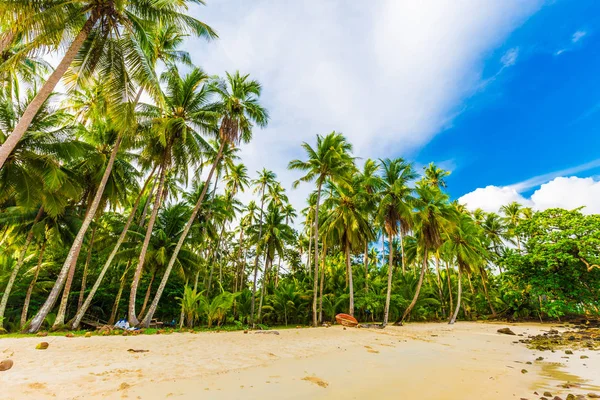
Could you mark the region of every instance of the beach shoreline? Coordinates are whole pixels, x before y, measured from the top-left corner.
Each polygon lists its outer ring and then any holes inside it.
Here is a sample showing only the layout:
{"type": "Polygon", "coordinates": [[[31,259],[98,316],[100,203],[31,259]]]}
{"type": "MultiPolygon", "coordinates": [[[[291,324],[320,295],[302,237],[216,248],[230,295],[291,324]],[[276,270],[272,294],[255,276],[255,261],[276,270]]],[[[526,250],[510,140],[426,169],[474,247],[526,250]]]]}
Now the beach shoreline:
{"type": "Polygon", "coordinates": [[[363,398],[370,396],[379,398],[460,399],[538,399],[545,391],[565,399],[568,394],[600,393],[600,376],[593,372],[600,370],[600,355],[598,351],[576,350],[570,356],[559,350],[555,352],[529,349],[518,339],[552,329],[565,329],[555,324],[522,324],[459,322],[453,326],[442,323],[415,323],[400,327],[389,327],[384,330],[340,327],[284,329],[275,334],[230,332],[175,333],[164,335],[21,338],[0,338],[0,358],[14,360],[13,368],[0,374],[3,399],[87,398],[209,398],[363,398]],[[517,335],[503,335],[496,331],[509,326],[517,335]],[[35,345],[43,341],[50,343],[48,350],[36,350],[35,345]],[[128,349],[149,351],[136,353],[128,349]]]}

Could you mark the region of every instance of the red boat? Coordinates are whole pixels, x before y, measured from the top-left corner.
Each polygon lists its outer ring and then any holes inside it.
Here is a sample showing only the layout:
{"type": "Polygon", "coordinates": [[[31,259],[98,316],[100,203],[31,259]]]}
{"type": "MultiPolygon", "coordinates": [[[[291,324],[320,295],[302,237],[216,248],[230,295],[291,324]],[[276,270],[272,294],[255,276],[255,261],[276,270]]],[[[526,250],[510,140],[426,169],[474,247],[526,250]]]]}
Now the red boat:
{"type": "Polygon", "coordinates": [[[358,325],[358,321],[352,316],[348,314],[340,313],[335,316],[336,320],[337,323],[348,327],[354,327],[358,325]]]}

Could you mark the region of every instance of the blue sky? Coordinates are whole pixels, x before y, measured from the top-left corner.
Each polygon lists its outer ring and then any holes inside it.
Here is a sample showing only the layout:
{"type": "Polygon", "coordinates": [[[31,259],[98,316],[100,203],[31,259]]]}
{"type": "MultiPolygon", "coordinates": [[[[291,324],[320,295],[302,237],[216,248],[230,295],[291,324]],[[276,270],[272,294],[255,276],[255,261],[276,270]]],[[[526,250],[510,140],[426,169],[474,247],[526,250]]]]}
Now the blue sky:
{"type": "MultiPolygon", "coordinates": [[[[429,160],[451,160],[456,169],[448,180],[451,195],[460,196],[477,188],[489,185],[510,185],[538,176],[579,166],[600,159],[600,31],[600,1],[558,1],[539,10],[509,36],[506,41],[486,58],[483,79],[492,79],[481,90],[459,106],[461,113],[454,119],[452,126],[435,136],[432,141],[417,152],[416,159],[422,162],[429,160]],[[507,54],[516,54],[512,65],[505,66],[501,60],[507,54]]],[[[593,168],[575,173],[581,177],[594,176],[600,172],[600,164],[593,168]]],[[[525,189],[522,193],[530,196],[536,186],[525,189]]]]}
{"type": "MultiPolygon", "coordinates": [[[[334,130],[344,133],[354,145],[356,156],[373,158],[402,156],[415,162],[419,167],[433,161],[453,171],[448,181],[450,194],[470,207],[496,211],[500,204],[515,200],[538,209],[556,206],[571,208],[586,204],[591,212],[600,212],[600,185],[595,176],[600,174],[597,127],[600,120],[600,2],[589,0],[568,1],[512,0],[482,2],[478,0],[405,2],[390,0],[363,2],[305,0],[298,2],[263,0],[212,0],[204,7],[193,7],[192,14],[215,28],[221,39],[208,43],[194,38],[187,43],[194,62],[213,75],[238,69],[260,81],[264,88],[262,101],[271,112],[270,126],[256,131],[252,143],[243,147],[241,157],[252,173],[265,167],[274,171],[287,189],[299,175],[286,169],[289,160],[303,157],[301,142],[315,143],[315,134],[326,134],[334,130]]],[[[296,208],[302,208],[311,185],[302,185],[289,195],[296,208]]]]}

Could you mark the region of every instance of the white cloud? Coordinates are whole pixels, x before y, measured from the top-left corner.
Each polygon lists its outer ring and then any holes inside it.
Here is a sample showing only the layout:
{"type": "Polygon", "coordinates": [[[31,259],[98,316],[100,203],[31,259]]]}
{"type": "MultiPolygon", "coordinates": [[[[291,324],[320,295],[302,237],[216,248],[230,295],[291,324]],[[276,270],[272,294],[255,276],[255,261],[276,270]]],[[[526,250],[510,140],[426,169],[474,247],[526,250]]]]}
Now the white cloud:
{"type": "Polygon", "coordinates": [[[501,63],[502,63],[504,67],[508,67],[512,66],[516,63],[519,53],[519,48],[511,48],[505,53],[501,59],[501,63]]]}
{"type": "Polygon", "coordinates": [[[529,206],[536,210],[543,210],[554,207],[572,209],[584,206],[583,213],[590,214],[600,213],[600,181],[590,178],[573,177],[557,177],[548,182],[541,185],[528,199],[519,194],[514,187],[507,187],[489,186],[477,189],[459,198],[459,202],[466,205],[471,210],[481,208],[489,212],[497,212],[501,206],[513,201],[529,206]]]}
{"type": "Polygon", "coordinates": [[[572,43],[575,43],[582,39],[582,38],[586,36],[587,32],[586,31],[578,30],[573,34],[571,39],[572,43]]]}
{"type": "MultiPolygon", "coordinates": [[[[517,0],[483,3],[477,0],[408,2],[385,0],[376,2],[312,1],[220,0],[193,9],[193,15],[214,27],[221,38],[209,44],[194,38],[186,47],[191,48],[193,61],[210,73],[219,74],[237,69],[259,80],[264,86],[263,100],[272,117],[268,128],[255,132],[255,139],[243,149],[242,158],[251,172],[265,167],[274,170],[287,188],[299,174],[286,171],[288,160],[303,156],[300,145],[304,141],[314,144],[316,134],[325,134],[335,130],[344,133],[354,145],[356,155],[363,157],[389,157],[420,148],[449,123],[464,99],[475,91],[480,83],[484,58],[505,40],[508,34],[539,8],[540,0],[517,0]]],[[[308,187],[301,193],[293,192],[294,206],[302,207],[308,187]]]]}

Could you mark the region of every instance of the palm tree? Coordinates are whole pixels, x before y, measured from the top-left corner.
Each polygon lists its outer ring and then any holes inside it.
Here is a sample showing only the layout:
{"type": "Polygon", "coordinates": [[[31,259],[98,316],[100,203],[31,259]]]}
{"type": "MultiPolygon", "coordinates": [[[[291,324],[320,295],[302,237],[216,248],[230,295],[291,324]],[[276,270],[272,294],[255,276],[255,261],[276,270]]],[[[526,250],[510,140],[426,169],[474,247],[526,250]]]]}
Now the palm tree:
{"type": "MultiPolygon", "coordinates": [[[[262,238],[262,229],[264,218],[264,203],[266,198],[265,193],[266,188],[275,184],[276,180],[276,176],[272,171],[264,169],[259,173],[259,177],[252,182],[255,186],[254,192],[260,191],[260,200],[261,202],[259,220],[259,228],[258,239],[262,238]]],[[[257,285],[258,269],[259,258],[261,253],[259,250],[259,242],[257,239],[256,256],[255,254],[253,283],[251,303],[251,308],[250,323],[254,329],[255,325],[254,316],[255,314],[255,301],[257,285]]]]}
{"type": "Polygon", "coordinates": [[[410,313],[414,307],[418,299],[426,270],[428,266],[429,253],[440,248],[443,243],[443,234],[449,232],[452,222],[456,217],[456,211],[448,202],[448,196],[443,193],[438,189],[430,187],[423,183],[419,183],[416,188],[416,192],[417,196],[414,201],[414,228],[417,238],[417,244],[420,251],[423,254],[421,270],[415,294],[411,302],[404,312],[401,320],[401,324],[410,313]]]}
{"type": "MultiPolygon", "coordinates": [[[[366,198],[365,211],[367,214],[367,218],[369,221],[373,221],[378,207],[379,193],[383,183],[378,173],[380,167],[378,163],[371,159],[367,159],[364,164],[362,172],[360,176],[361,184],[366,193],[366,198]]],[[[365,270],[365,293],[368,293],[369,245],[369,240],[365,240],[364,245],[363,262],[365,270]]]]}
{"type": "Polygon", "coordinates": [[[523,206],[516,202],[512,202],[507,205],[501,206],[500,210],[505,216],[504,220],[510,232],[511,236],[515,238],[517,245],[518,251],[521,252],[521,245],[519,235],[515,231],[521,221],[523,212],[523,206]]]}
{"type": "Polygon", "coordinates": [[[147,327],[157,307],[176,259],[178,253],[184,243],[198,212],[201,207],[209,184],[216,168],[220,161],[225,144],[234,145],[251,140],[253,123],[261,127],[267,126],[268,118],[268,112],[258,102],[262,89],[257,81],[249,79],[249,75],[240,75],[238,71],[234,74],[227,74],[227,82],[217,81],[212,85],[212,89],[218,97],[218,101],[208,108],[219,116],[220,122],[218,133],[220,142],[219,152],[209,172],[206,182],[193,210],[175,248],[149,310],[141,324],[147,327]]]}
{"type": "Polygon", "coordinates": [[[449,176],[452,173],[439,168],[432,162],[427,166],[423,168],[425,173],[424,182],[431,187],[441,189],[446,187],[445,177],[449,176]]]}
{"type": "Polygon", "coordinates": [[[299,170],[307,173],[298,180],[294,182],[294,187],[298,186],[300,182],[311,182],[316,180],[317,186],[313,235],[314,235],[315,258],[314,267],[313,318],[313,326],[317,326],[317,302],[319,259],[318,242],[319,244],[319,211],[321,192],[323,184],[329,179],[334,181],[346,179],[348,172],[348,166],[353,165],[353,159],[350,154],[352,150],[352,146],[342,134],[333,132],[325,136],[317,135],[317,145],[315,150],[305,141],[302,145],[307,155],[307,161],[294,160],[289,163],[288,168],[292,170],[299,170]]]}
{"type": "Polygon", "coordinates": [[[449,324],[454,324],[456,320],[461,304],[462,286],[462,273],[470,273],[472,269],[471,267],[485,263],[486,250],[481,241],[480,232],[470,216],[466,213],[460,213],[456,223],[452,227],[447,234],[447,239],[446,244],[448,253],[454,257],[458,267],[458,292],[456,308],[450,319],[449,324]]]}
{"type": "Polygon", "coordinates": [[[362,187],[360,178],[353,180],[352,185],[340,184],[338,185],[330,183],[331,195],[324,201],[323,205],[328,211],[328,215],[323,224],[328,234],[344,249],[346,260],[346,267],[348,279],[349,293],[349,314],[354,316],[354,300],[353,279],[350,254],[353,249],[362,249],[362,242],[374,240],[375,234],[364,211],[366,203],[366,193],[362,187]]]}
{"type": "MultiPolygon", "coordinates": [[[[379,220],[383,225],[388,236],[389,242],[388,281],[387,288],[386,303],[384,311],[383,327],[387,326],[391,295],[393,263],[393,254],[394,252],[393,239],[401,229],[406,233],[412,224],[412,190],[407,186],[408,182],[417,176],[413,169],[411,164],[406,163],[403,159],[399,158],[393,160],[389,159],[381,160],[382,172],[382,187],[380,192],[381,198],[377,214],[379,220]]],[[[404,256],[402,268],[405,274],[404,256]]],[[[402,240],[402,234],[399,239],[402,240]]]]}
{"type": "Polygon", "coordinates": [[[206,149],[209,145],[205,142],[200,133],[208,131],[213,123],[213,113],[205,110],[209,100],[210,92],[206,84],[208,77],[202,70],[196,68],[182,78],[176,66],[172,66],[160,77],[166,84],[163,107],[143,105],[144,110],[143,114],[150,119],[148,128],[151,137],[145,150],[149,153],[148,158],[156,157],[160,175],[153,206],[147,226],[145,235],[131,287],[128,314],[129,323],[134,326],[139,323],[135,310],[136,295],[155,221],[164,196],[165,180],[168,172],[187,174],[188,167],[196,164],[200,161],[199,156],[201,150],[206,149]]]}
{"type": "Polygon", "coordinates": [[[118,2],[103,0],[85,0],[74,3],[68,0],[48,1],[40,1],[35,15],[27,15],[33,10],[25,4],[29,0],[16,0],[0,5],[1,22],[12,26],[12,34],[23,34],[33,39],[13,57],[12,64],[17,63],[37,47],[42,47],[56,50],[65,36],[70,39],[66,52],[57,66],[28,106],[12,133],[0,147],[0,169],[23,136],[37,113],[69,68],[68,81],[75,83],[83,82],[95,73],[104,74],[116,78],[106,80],[115,94],[129,88],[132,77],[138,78],[143,76],[148,80],[153,80],[153,72],[144,56],[141,43],[146,39],[145,27],[152,26],[163,23],[175,25],[180,29],[207,38],[217,37],[213,30],[205,24],[187,15],[187,1],[171,0],[156,2],[149,2],[141,0],[129,0],[118,2]],[[52,44],[45,37],[54,39],[52,44]],[[76,36],[71,39],[71,34],[77,32],[76,36]]]}

